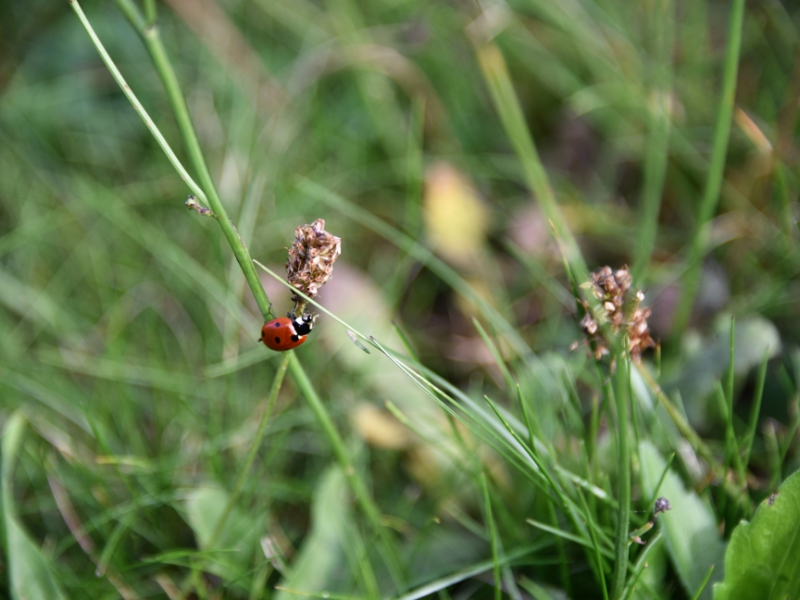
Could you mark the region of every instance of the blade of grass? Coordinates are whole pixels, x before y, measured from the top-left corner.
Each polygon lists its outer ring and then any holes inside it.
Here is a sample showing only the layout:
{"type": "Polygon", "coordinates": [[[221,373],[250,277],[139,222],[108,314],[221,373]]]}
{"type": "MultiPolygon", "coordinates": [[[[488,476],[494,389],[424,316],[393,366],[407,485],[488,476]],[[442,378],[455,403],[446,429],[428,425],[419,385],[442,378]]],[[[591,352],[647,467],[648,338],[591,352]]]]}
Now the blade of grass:
{"type": "MultiPolygon", "coordinates": [[[[404,231],[413,237],[418,237],[421,229],[421,210],[423,171],[423,153],[425,110],[425,98],[420,96],[415,96],[412,101],[408,130],[406,158],[406,192],[403,217],[404,231]]],[[[411,258],[406,252],[398,261],[399,266],[395,271],[389,281],[386,294],[389,304],[396,308],[402,297],[412,264],[411,258]]]]}
{"type": "MultiPolygon", "coordinates": [[[[178,82],[162,44],[157,27],[152,24],[137,30],[143,38],[165,87],[189,155],[208,194],[195,182],[183,166],[149,115],[128,85],[102,44],[81,8],[77,0],[69,0],[72,7],[110,72],[155,139],[170,162],[195,195],[210,206],[242,270],[265,320],[274,315],[269,301],[260,283],[248,251],[228,217],[208,171],[178,82]]],[[[136,20],[132,24],[141,26],[144,22],[136,20]]]]}
{"type": "Polygon", "coordinates": [[[692,600],[699,600],[714,571],[715,565],[711,565],[702,583],[693,597],[692,600]]]}
{"type": "MultiPolygon", "coordinates": [[[[502,418],[506,430],[501,431],[496,428],[489,428],[486,424],[493,424],[493,419],[478,409],[470,399],[454,388],[450,389],[465,402],[465,406],[460,406],[455,400],[422,376],[403,364],[376,341],[375,342],[383,353],[449,413],[458,418],[475,434],[489,443],[513,465],[517,467],[535,485],[541,485],[537,478],[531,475],[540,467],[527,455],[524,460],[519,453],[519,448],[525,448],[516,431],[512,430],[508,422],[502,418]],[[473,413],[460,413],[466,406],[472,408],[473,413]],[[506,436],[511,435],[510,441],[506,436]],[[530,465],[527,469],[524,465],[530,465]]],[[[583,522],[577,515],[576,505],[561,492],[561,499],[577,530],[583,530],[583,522]]],[[[583,486],[594,494],[603,494],[603,499],[607,501],[602,491],[565,470],[556,466],[559,473],[573,482],[583,486]]],[[[557,493],[560,488],[552,478],[554,488],[557,493]]],[[[442,380],[442,385],[448,385],[446,381],[442,380]]],[[[492,406],[496,413],[498,408],[492,406]]],[[[433,375],[427,372],[428,378],[433,375]]]]}
{"type": "Polygon", "coordinates": [[[207,203],[207,198],[203,190],[191,177],[173,151],[143,106],[130,88],[103,45],[81,8],[77,0],[68,0],[112,76],[129,101],[141,118],[172,165],[194,194],[207,203]]]}
{"type": "Polygon", "coordinates": [[[521,387],[517,383],[517,395],[526,429],[528,434],[528,440],[529,448],[536,454],[537,450],[535,440],[536,438],[543,439],[539,425],[538,420],[531,417],[530,412],[527,405],[528,403],[521,391],[521,387]]]}
{"type": "Polygon", "coordinates": [[[723,475],[725,467],[720,462],[708,446],[694,430],[680,411],[669,399],[658,384],[654,381],[647,369],[640,365],[635,365],[639,373],[651,391],[656,397],[661,405],[666,411],[681,434],[692,447],[708,464],[713,471],[719,474],[723,482],[723,487],[728,496],[743,504],[747,512],[751,511],[750,500],[742,495],[737,486],[723,475]]]}
{"type": "Polygon", "coordinates": [[[729,341],[729,366],[726,374],[725,387],[725,396],[727,411],[726,435],[730,437],[730,449],[732,462],[738,476],[739,484],[743,489],[746,484],[745,473],[745,468],[742,463],[739,451],[739,445],[736,440],[733,422],[734,414],[733,400],[734,388],[735,360],[735,318],[731,318],[729,341]]]}
{"type": "MultiPolygon", "coordinates": [[[[494,559],[489,559],[433,581],[425,584],[406,594],[396,597],[396,600],[418,600],[436,593],[449,587],[493,568],[494,563],[494,559]]],[[[526,556],[535,551],[546,546],[540,543],[515,549],[506,553],[501,562],[504,566],[514,561],[526,556]]]]}
{"type": "Polygon", "coordinates": [[[274,312],[259,280],[249,252],[228,216],[210,173],[194,128],[186,101],[160,35],[160,30],[155,20],[155,11],[153,7],[146,27],[136,29],[142,39],[165,89],[184,144],[185,149],[206,193],[206,199],[229,244],[265,320],[274,317],[274,312]]]}
{"type": "Polygon", "coordinates": [[[499,557],[498,536],[494,521],[485,473],[480,478],[482,488],[484,504],[484,508],[489,534],[492,557],[494,584],[494,600],[501,600],[502,594],[502,588],[499,557]]]}
{"type": "Polygon", "coordinates": [[[648,129],[644,160],[644,178],[642,194],[641,213],[638,223],[638,235],[634,263],[631,269],[634,281],[640,283],[648,267],[656,239],[659,212],[666,173],[669,149],[670,121],[670,104],[672,71],[671,65],[674,37],[674,7],[671,0],[658,0],[648,12],[649,27],[655,48],[652,55],[654,64],[649,64],[652,73],[651,104],[647,113],[647,125],[648,129]]]}
{"type": "Polygon", "coordinates": [[[571,311],[574,309],[574,296],[534,258],[512,241],[506,240],[504,243],[504,247],[515,260],[521,264],[537,284],[543,286],[565,308],[571,311]]]}
{"type": "Polygon", "coordinates": [[[226,504],[206,545],[208,549],[213,549],[222,532],[228,517],[233,509],[241,494],[247,479],[250,475],[250,469],[255,459],[266,431],[266,426],[278,395],[289,363],[290,355],[285,353],[275,373],[271,389],[259,425],[241,469],[239,476],[226,504]]]}
{"type": "Polygon", "coordinates": [[[20,452],[27,422],[20,411],[15,411],[4,421],[0,443],[0,503],[2,510],[2,530],[6,564],[5,568],[8,588],[13,598],[45,598],[55,600],[62,600],[66,597],[61,589],[61,584],[48,559],[38,546],[28,535],[19,519],[16,500],[13,493],[14,471],[20,452]]]}
{"type": "Polygon", "coordinates": [[[290,350],[289,355],[289,367],[301,392],[306,399],[325,435],[356,499],[367,519],[382,543],[380,547],[387,565],[393,578],[398,585],[403,581],[402,571],[391,540],[386,529],[381,522],[381,513],[369,494],[367,487],[352,461],[351,457],[320,398],[295,353],[290,350]]]}
{"type": "Polygon", "coordinates": [[[782,479],[782,460],[775,423],[771,421],[766,421],[763,433],[767,458],[769,477],[769,489],[776,491],[782,479]]]}
{"type": "Polygon", "coordinates": [[[517,385],[498,347],[490,337],[477,319],[473,318],[473,324],[491,355],[494,359],[497,366],[502,374],[509,392],[514,389],[517,385]]]}
{"type": "Polygon", "coordinates": [[[631,464],[629,434],[629,417],[628,413],[631,370],[628,356],[617,355],[616,390],[612,390],[610,384],[607,388],[609,395],[609,404],[614,406],[616,413],[616,422],[618,465],[618,497],[617,528],[615,540],[615,563],[610,596],[615,600],[622,598],[628,566],[628,555],[629,551],[628,534],[630,522],[631,478],[631,464]]]}
{"type": "Polygon", "coordinates": [[[687,269],[684,275],[682,292],[675,315],[671,334],[674,339],[679,339],[687,326],[699,283],[702,259],[706,249],[708,237],[707,224],[717,207],[724,174],[725,161],[734,106],[736,85],[744,16],[745,0],[733,0],[731,4],[727,47],[726,51],[721,95],[715,127],[711,160],[707,175],[704,193],[697,212],[695,226],[687,259],[687,269]]]}
{"type": "MultiPolygon", "coordinates": [[[[568,541],[570,541],[585,547],[591,550],[595,550],[595,545],[589,540],[587,540],[558,528],[555,528],[548,525],[532,519],[526,519],[526,523],[536,528],[568,541]]],[[[597,546],[601,554],[608,559],[612,560],[614,555],[610,550],[597,546]]]]}
{"type": "Polygon", "coordinates": [[[749,418],[747,432],[745,436],[743,458],[742,462],[745,470],[749,464],[751,452],[760,413],[760,408],[763,396],[768,362],[769,358],[769,352],[767,349],[759,369],[755,386],[753,401],[749,418]]]}
{"type": "MultiPolygon", "coordinates": [[[[595,528],[589,526],[588,530],[592,543],[594,554],[593,556],[594,560],[590,561],[603,594],[604,600],[609,600],[608,592],[605,574],[605,563],[602,558],[600,546],[595,534],[595,528]]],[[[591,515],[590,509],[582,492],[578,488],[577,494],[585,515],[591,515]]]]}
{"type": "Polygon", "coordinates": [[[639,556],[631,574],[622,596],[622,600],[628,600],[635,590],[640,577],[647,566],[647,559],[652,550],[656,548],[661,539],[662,533],[660,529],[657,533],[648,540],[648,543],[644,550],[639,556]]]}
{"type": "Polygon", "coordinates": [[[540,159],[523,114],[502,54],[496,46],[490,43],[476,46],[476,51],[479,65],[504,129],[522,165],[528,186],[541,205],[556,235],[556,240],[565,258],[580,281],[588,281],[588,272],[578,246],[567,225],[557,205],[556,197],[540,159]]]}
{"type": "Polygon", "coordinates": [[[800,427],[800,397],[796,394],[789,400],[796,405],[792,407],[792,418],[784,436],[785,442],[780,452],[780,456],[781,464],[783,464],[795,438],[796,433],[800,427]]]}
{"type": "MultiPolygon", "coordinates": [[[[578,531],[583,531],[585,525],[589,525],[588,534],[592,544],[599,547],[598,536],[599,532],[602,541],[610,547],[611,543],[605,533],[596,523],[589,512],[585,502],[578,504],[569,499],[559,483],[554,480],[547,469],[534,458],[534,453],[524,445],[517,432],[512,429],[496,405],[489,397],[485,396],[486,401],[493,409],[497,417],[511,434],[525,449],[536,463],[543,475],[547,480],[552,490],[556,493],[562,506],[578,531]]],[[[581,500],[580,488],[577,493],[581,500]]],[[[603,575],[598,575],[598,579],[603,579],[603,575]]]]}

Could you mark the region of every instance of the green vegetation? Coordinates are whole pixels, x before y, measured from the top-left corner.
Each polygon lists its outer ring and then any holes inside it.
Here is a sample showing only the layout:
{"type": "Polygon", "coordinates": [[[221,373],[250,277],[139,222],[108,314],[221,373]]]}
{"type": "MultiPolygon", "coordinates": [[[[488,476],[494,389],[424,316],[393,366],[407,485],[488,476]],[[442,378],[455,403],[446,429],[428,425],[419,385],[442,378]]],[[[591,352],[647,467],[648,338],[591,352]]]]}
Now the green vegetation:
{"type": "Polygon", "coordinates": [[[800,85],[800,12],[789,3],[580,0],[491,3],[275,0],[117,0],[100,3],[31,1],[0,5],[0,219],[0,590],[11,598],[326,598],[661,599],[756,600],[800,597],[798,440],[800,363],[797,131],[800,85]],[[320,314],[309,340],[293,352],[274,353],[257,342],[263,322],[293,307],[282,269],[296,227],[319,218],[343,242],[332,280],[308,306],[320,314]]]}

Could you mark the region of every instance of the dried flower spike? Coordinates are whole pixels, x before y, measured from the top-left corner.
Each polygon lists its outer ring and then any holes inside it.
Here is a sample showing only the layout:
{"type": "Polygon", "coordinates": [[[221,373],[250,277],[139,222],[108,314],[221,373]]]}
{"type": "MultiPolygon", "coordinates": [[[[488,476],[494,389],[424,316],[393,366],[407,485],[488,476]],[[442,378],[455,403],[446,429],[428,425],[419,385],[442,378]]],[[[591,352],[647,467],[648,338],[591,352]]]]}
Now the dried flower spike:
{"type": "MultiPolygon", "coordinates": [[[[310,225],[306,224],[295,229],[295,239],[288,252],[289,256],[286,266],[287,272],[287,279],[292,286],[306,295],[313,298],[318,294],[319,290],[332,276],[333,264],[341,253],[341,239],[325,231],[325,223],[323,219],[318,219],[310,225]]],[[[305,303],[299,296],[295,296],[295,314],[302,314],[305,303]]]]}
{"type": "Polygon", "coordinates": [[[607,341],[603,339],[600,325],[608,323],[608,329],[612,335],[627,334],[629,351],[632,360],[639,362],[643,351],[656,345],[649,334],[647,321],[652,310],[639,306],[644,299],[644,294],[640,291],[634,291],[630,289],[632,278],[628,268],[624,267],[615,271],[607,266],[591,274],[591,280],[581,286],[589,290],[600,303],[600,309],[593,315],[587,302],[583,302],[586,313],[581,322],[581,326],[593,348],[594,357],[599,360],[602,356],[609,353],[607,341]]]}

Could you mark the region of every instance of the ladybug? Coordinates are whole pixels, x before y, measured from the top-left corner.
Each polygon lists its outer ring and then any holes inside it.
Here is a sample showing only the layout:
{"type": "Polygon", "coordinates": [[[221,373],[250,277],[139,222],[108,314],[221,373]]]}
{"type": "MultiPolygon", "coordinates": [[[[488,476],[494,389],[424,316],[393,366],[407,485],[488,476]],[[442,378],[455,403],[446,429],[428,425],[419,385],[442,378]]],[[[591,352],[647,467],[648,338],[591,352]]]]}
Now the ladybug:
{"type": "Polygon", "coordinates": [[[295,348],[304,343],[313,326],[315,315],[307,313],[297,317],[290,313],[286,317],[282,317],[271,320],[263,325],[260,341],[264,343],[267,347],[275,351],[285,351],[295,348]]]}

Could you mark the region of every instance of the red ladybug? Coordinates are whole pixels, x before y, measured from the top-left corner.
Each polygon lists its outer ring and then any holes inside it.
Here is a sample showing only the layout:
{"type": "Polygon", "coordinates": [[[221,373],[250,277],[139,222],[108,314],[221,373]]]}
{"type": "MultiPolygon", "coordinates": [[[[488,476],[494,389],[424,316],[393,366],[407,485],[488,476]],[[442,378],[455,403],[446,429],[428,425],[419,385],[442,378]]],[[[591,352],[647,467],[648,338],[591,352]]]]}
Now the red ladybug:
{"type": "Polygon", "coordinates": [[[262,334],[260,339],[267,347],[275,351],[285,351],[295,348],[304,343],[313,326],[315,316],[308,313],[303,314],[302,316],[296,317],[290,312],[287,317],[282,317],[274,319],[264,324],[262,328],[262,334]]]}

